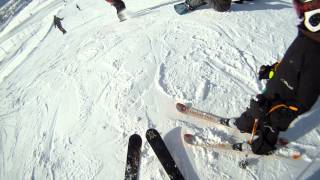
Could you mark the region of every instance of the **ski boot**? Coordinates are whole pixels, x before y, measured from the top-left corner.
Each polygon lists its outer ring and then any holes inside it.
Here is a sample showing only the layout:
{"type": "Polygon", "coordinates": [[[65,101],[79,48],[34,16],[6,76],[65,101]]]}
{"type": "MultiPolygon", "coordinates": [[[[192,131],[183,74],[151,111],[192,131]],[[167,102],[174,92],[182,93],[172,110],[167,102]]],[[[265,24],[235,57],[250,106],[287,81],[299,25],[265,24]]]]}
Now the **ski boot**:
{"type": "Polygon", "coordinates": [[[127,20],[127,15],[125,11],[125,9],[117,13],[118,19],[119,17],[120,22],[127,20]]]}
{"type": "Polygon", "coordinates": [[[121,21],[123,21],[127,20],[126,9],[125,3],[121,0],[115,0],[111,1],[112,6],[114,6],[115,7],[117,11],[117,15],[121,23],[121,21]]]}
{"type": "Polygon", "coordinates": [[[201,6],[207,4],[204,0],[186,0],[185,3],[185,5],[189,8],[187,9],[192,10],[196,9],[196,8],[201,6]]]}
{"type": "Polygon", "coordinates": [[[251,151],[251,147],[248,143],[244,142],[242,143],[236,143],[232,145],[232,147],[234,150],[241,151],[251,151]]]}

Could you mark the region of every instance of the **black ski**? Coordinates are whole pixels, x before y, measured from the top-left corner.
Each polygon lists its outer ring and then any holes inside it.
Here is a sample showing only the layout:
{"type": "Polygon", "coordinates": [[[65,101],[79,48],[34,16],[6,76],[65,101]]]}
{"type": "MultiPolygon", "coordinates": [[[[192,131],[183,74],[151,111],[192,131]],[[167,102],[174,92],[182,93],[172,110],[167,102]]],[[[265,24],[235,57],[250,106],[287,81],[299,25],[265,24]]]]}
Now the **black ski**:
{"type": "Polygon", "coordinates": [[[136,134],[134,134],[130,136],[128,146],[127,157],[125,173],[125,180],[137,180],[138,178],[138,173],[140,162],[140,158],[141,150],[142,140],[140,136],[136,134]]]}
{"type": "Polygon", "coordinates": [[[169,176],[170,179],[173,180],[184,180],[184,179],[174,160],[171,155],[158,131],[154,129],[149,129],[148,131],[147,129],[146,136],[147,140],[151,146],[162,165],[169,176]]]}

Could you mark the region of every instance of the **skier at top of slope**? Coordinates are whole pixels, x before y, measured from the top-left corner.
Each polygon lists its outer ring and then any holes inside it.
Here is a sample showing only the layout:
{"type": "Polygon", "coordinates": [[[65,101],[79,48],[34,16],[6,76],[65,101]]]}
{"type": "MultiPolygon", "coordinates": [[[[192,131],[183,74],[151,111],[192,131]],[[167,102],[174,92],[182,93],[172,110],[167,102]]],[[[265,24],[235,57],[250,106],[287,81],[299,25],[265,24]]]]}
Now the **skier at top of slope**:
{"type": "Polygon", "coordinates": [[[294,7],[301,21],[298,27],[298,35],[287,50],[281,62],[277,62],[272,65],[264,65],[260,67],[259,75],[259,79],[268,79],[266,86],[266,90],[261,94],[257,94],[257,100],[251,100],[249,108],[238,118],[227,120],[222,120],[222,124],[231,126],[235,126],[241,131],[250,133],[253,128],[254,120],[258,118],[258,130],[257,132],[258,138],[253,141],[251,145],[247,143],[241,143],[234,145],[234,149],[243,150],[252,150],[253,153],[262,155],[269,154],[276,149],[275,145],[280,131],[285,131],[293,120],[299,115],[308,111],[314,105],[320,94],[320,73],[319,69],[320,65],[320,0],[293,0],[294,7]]]}
{"type": "Polygon", "coordinates": [[[54,16],[54,20],[53,21],[55,29],[57,26],[59,30],[64,34],[67,32],[62,26],[61,22],[63,19],[64,18],[60,18],[55,15],[54,16]]]}
{"type": "Polygon", "coordinates": [[[125,3],[121,0],[104,0],[106,1],[116,8],[117,12],[117,15],[120,21],[123,21],[127,19],[125,12],[126,8],[125,3]]]}

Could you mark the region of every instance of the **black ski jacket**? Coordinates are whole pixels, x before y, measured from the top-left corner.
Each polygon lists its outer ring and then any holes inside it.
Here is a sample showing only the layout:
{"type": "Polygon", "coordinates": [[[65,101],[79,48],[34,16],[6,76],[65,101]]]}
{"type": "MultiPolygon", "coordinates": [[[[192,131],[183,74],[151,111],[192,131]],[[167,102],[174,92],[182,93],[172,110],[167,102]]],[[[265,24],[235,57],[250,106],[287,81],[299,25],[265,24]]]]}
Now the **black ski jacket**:
{"type": "Polygon", "coordinates": [[[254,115],[253,117],[252,112],[260,112],[263,107],[263,113],[267,113],[265,117],[260,119],[258,127],[259,129],[258,138],[254,140],[251,146],[252,150],[255,154],[267,154],[276,148],[275,146],[280,131],[285,131],[293,120],[299,115],[307,111],[311,108],[318,98],[320,93],[320,33],[312,33],[303,29],[303,27],[299,27],[299,33],[286,52],[281,62],[277,66],[273,77],[267,82],[265,91],[258,101],[260,107],[252,106],[237,119],[236,122],[238,129],[247,132],[252,130],[254,115]]]}
{"type": "Polygon", "coordinates": [[[311,108],[318,98],[320,93],[320,33],[312,33],[303,29],[302,27],[299,27],[299,31],[298,35],[286,52],[273,77],[268,82],[266,86],[266,90],[263,94],[270,100],[280,100],[290,105],[298,107],[297,115],[301,114],[307,111],[311,108]]]}

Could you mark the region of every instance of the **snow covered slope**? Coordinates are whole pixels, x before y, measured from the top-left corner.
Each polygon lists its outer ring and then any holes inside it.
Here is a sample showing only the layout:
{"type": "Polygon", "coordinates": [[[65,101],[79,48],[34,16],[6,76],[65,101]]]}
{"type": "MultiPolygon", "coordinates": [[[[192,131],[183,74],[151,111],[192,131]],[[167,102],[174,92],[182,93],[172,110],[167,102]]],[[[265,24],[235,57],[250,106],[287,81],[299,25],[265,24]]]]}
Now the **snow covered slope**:
{"type": "Polygon", "coordinates": [[[263,64],[269,64],[281,58],[295,36],[297,20],[289,0],[258,0],[241,5],[233,4],[230,12],[221,13],[205,8],[183,16],[176,15],[172,5],[181,1],[156,0],[125,0],[127,7],[131,12],[132,18],[119,24],[115,9],[103,0],[71,0],[66,2],[59,0],[35,1],[20,12],[0,34],[0,179],[45,179],[49,180],[74,179],[123,179],[128,139],[132,133],[140,134],[143,138],[140,179],[169,179],[144,136],[147,128],[155,128],[160,131],[186,179],[305,179],[309,177],[316,178],[319,173],[320,149],[320,102],[308,113],[298,118],[289,131],[282,135],[293,141],[292,146],[304,152],[303,160],[297,161],[265,158],[251,159],[251,164],[246,171],[238,167],[238,161],[244,158],[243,155],[207,149],[185,149],[180,138],[181,128],[213,138],[228,137],[228,132],[180,114],[175,109],[175,101],[191,103],[198,108],[222,116],[231,117],[238,116],[248,105],[250,98],[264,89],[264,83],[257,80],[257,70],[263,64]],[[64,35],[52,26],[53,14],[64,18],[62,24],[68,32],[64,35]],[[76,4],[80,5],[81,11],[76,8],[76,4]]]}
{"type": "MultiPolygon", "coordinates": [[[[32,1],[30,0],[0,0],[0,31],[4,29],[4,27],[8,24],[10,20],[29,4],[32,1]]],[[[40,2],[40,0],[37,1],[40,2]]]]}

